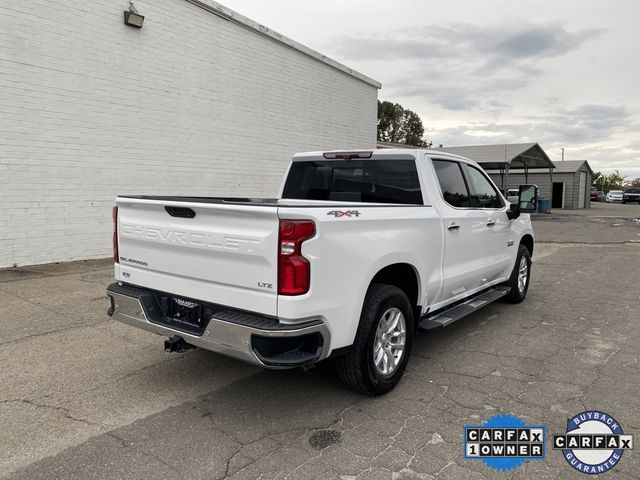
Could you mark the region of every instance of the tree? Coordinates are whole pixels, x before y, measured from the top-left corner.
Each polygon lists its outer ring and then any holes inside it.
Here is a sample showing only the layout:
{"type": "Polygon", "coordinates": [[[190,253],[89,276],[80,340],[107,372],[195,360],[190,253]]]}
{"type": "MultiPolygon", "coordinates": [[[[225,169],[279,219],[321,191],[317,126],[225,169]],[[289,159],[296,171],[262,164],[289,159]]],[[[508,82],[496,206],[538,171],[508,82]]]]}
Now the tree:
{"type": "Polygon", "coordinates": [[[607,176],[608,182],[610,186],[610,190],[622,190],[624,187],[626,176],[620,174],[619,170],[616,169],[613,173],[607,176]]]}
{"type": "Polygon", "coordinates": [[[401,136],[402,124],[405,111],[401,105],[397,103],[393,103],[386,101],[382,102],[378,101],[378,124],[377,135],[378,141],[382,141],[394,143],[401,143],[401,136]]]}
{"type": "Polygon", "coordinates": [[[412,111],[404,108],[399,104],[386,101],[378,101],[378,112],[377,135],[378,141],[409,145],[431,147],[431,142],[426,141],[423,137],[425,130],[419,115],[412,111]]]}
{"type": "Polygon", "coordinates": [[[596,187],[599,191],[600,190],[607,192],[611,190],[621,190],[624,188],[626,176],[625,175],[621,175],[619,171],[615,169],[614,173],[607,175],[603,174],[600,172],[595,172],[592,178],[592,185],[596,187]]]}
{"type": "Polygon", "coordinates": [[[603,178],[603,174],[600,172],[594,172],[592,178],[592,185],[598,187],[599,189],[599,187],[603,181],[602,178],[603,178]]]}
{"type": "Polygon", "coordinates": [[[635,187],[636,187],[640,188],[640,177],[638,177],[636,178],[630,182],[630,186],[635,187]]]}
{"type": "Polygon", "coordinates": [[[404,121],[403,128],[405,136],[403,143],[410,145],[423,146],[424,140],[423,141],[424,128],[420,117],[414,112],[410,110],[404,110],[404,121]]]}

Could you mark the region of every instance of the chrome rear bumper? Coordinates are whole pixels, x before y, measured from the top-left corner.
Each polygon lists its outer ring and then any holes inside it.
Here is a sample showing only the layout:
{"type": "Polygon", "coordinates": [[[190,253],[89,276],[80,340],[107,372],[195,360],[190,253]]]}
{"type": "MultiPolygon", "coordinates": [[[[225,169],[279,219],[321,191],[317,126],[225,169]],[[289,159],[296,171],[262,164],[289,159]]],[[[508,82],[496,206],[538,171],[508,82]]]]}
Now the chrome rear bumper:
{"type": "Polygon", "coordinates": [[[107,288],[107,294],[112,301],[108,313],[112,318],[126,324],[168,337],[181,336],[187,344],[216,352],[267,368],[288,368],[310,364],[320,361],[328,356],[330,344],[330,332],[326,324],[319,319],[313,320],[306,320],[299,324],[283,324],[274,319],[258,316],[233,310],[219,310],[211,316],[201,336],[162,324],[165,318],[154,299],[158,292],[131,286],[114,283],[107,288]]]}

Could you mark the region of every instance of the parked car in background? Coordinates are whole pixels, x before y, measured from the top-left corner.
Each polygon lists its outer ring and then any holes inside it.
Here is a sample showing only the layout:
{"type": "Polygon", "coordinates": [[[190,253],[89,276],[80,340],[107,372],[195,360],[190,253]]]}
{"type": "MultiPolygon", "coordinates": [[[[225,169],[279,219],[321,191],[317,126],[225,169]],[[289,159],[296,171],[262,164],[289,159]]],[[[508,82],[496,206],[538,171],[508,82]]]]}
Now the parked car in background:
{"type": "Polygon", "coordinates": [[[640,205],[640,188],[636,187],[631,187],[624,190],[623,195],[622,202],[623,204],[627,203],[638,202],[640,205]]]}
{"type": "Polygon", "coordinates": [[[619,190],[610,190],[606,195],[606,202],[622,202],[623,198],[623,191],[619,190]]]}
{"type": "Polygon", "coordinates": [[[519,189],[515,188],[516,189],[507,189],[505,192],[505,196],[508,202],[512,204],[517,204],[518,200],[519,193],[519,189]]]}
{"type": "Polygon", "coordinates": [[[591,191],[590,196],[590,200],[595,202],[599,201],[599,196],[598,192],[596,188],[592,188],[591,191]]]}

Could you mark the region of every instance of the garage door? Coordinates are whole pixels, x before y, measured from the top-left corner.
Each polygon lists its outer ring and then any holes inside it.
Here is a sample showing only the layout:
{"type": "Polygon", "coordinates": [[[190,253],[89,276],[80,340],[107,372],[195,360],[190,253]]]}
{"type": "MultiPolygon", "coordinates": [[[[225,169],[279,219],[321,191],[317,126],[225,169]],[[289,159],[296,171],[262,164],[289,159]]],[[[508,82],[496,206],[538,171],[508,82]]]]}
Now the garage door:
{"type": "Polygon", "coordinates": [[[579,172],[579,179],[578,202],[578,208],[585,208],[586,188],[586,172],[579,172]]]}

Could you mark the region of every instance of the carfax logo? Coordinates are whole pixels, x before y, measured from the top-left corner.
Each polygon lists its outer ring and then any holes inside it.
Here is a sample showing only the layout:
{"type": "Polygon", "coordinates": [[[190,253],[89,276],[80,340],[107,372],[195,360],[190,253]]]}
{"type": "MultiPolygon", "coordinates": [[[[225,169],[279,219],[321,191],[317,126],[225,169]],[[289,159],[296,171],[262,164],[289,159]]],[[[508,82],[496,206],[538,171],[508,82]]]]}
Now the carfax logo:
{"type": "Polygon", "coordinates": [[[465,426],[465,440],[464,449],[465,459],[472,460],[482,460],[485,464],[494,469],[504,471],[515,469],[528,460],[541,460],[545,458],[545,439],[546,435],[544,426],[527,426],[520,418],[509,414],[499,414],[490,418],[481,426],[465,426]]]}
{"type": "Polygon", "coordinates": [[[564,457],[573,468],[585,474],[597,474],[604,473],[612,469],[620,460],[625,449],[633,449],[633,436],[623,434],[622,428],[614,418],[604,412],[596,411],[585,411],[568,420],[565,434],[553,434],[553,448],[562,450],[564,457]]]}

